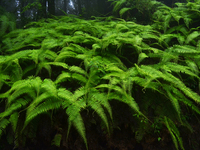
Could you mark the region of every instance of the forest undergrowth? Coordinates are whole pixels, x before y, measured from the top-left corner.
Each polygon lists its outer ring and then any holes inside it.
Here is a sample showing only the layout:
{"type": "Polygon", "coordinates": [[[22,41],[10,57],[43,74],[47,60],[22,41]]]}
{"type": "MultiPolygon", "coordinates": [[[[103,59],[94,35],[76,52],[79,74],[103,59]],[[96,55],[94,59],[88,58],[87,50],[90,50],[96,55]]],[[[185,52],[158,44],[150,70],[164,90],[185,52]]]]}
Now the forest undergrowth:
{"type": "MultiPolygon", "coordinates": [[[[69,148],[68,142],[75,132],[79,134],[82,139],[86,149],[90,149],[87,139],[87,129],[94,127],[98,128],[99,132],[107,137],[112,138],[113,132],[123,127],[128,127],[134,135],[135,140],[139,143],[143,141],[145,137],[152,134],[157,138],[157,142],[164,142],[163,132],[170,135],[176,149],[182,149],[186,146],[195,149],[200,146],[194,141],[189,143],[189,137],[182,140],[184,134],[195,132],[191,124],[198,119],[200,112],[199,108],[200,98],[199,93],[200,41],[199,22],[200,2],[189,2],[187,3],[176,3],[177,7],[171,8],[164,5],[159,5],[152,17],[153,22],[147,26],[115,17],[94,17],[90,20],[84,20],[72,15],[45,19],[27,24],[23,29],[16,29],[7,34],[8,24],[1,24],[5,29],[1,36],[0,53],[0,136],[9,144],[22,149],[29,142],[34,143],[38,135],[48,135],[47,141],[56,146],[60,147],[69,148]]],[[[127,8],[121,11],[117,7],[115,11],[120,11],[121,17],[132,10],[127,8]]],[[[116,1],[115,5],[122,7],[116,1]]],[[[4,144],[0,142],[3,150],[4,144]]]]}

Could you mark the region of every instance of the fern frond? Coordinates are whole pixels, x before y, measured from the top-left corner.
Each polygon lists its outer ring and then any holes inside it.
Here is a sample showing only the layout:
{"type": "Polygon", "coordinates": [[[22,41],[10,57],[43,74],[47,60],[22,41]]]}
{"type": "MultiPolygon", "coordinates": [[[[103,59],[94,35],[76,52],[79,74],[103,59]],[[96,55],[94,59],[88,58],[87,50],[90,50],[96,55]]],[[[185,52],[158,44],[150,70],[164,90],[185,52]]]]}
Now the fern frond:
{"type": "Polygon", "coordinates": [[[171,71],[178,73],[184,73],[190,75],[192,77],[200,78],[196,75],[196,74],[192,72],[190,67],[185,66],[174,63],[168,62],[164,65],[163,66],[164,68],[162,69],[166,69],[168,72],[171,71]]]}
{"type": "Polygon", "coordinates": [[[18,119],[19,117],[19,113],[18,112],[14,112],[12,115],[11,114],[9,120],[12,126],[13,131],[15,132],[17,128],[18,119]]]}
{"type": "Polygon", "coordinates": [[[97,97],[96,93],[93,93],[93,94],[89,101],[88,100],[88,105],[98,114],[103,121],[107,128],[109,134],[110,132],[108,121],[105,113],[104,110],[101,105],[101,102],[99,101],[101,97],[99,97],[100,96],[98,93],[98,98],[97,100],[96,97],[97,97]]]}
{"type": "Polygon", "coordinates": [[[61,142],[62,138],[62,135],[57,133],[54,137],[53,141],[52,141],[51,145],[56,145],[54,146],[60,147],[61,142]]]}
{"type": "Polygon", "coordinates": [[[78,112],[78,114],[75,113],[72,118],[72,116],[69,117],[69,121],[72,122],[72,123],[75,127],[78,132],[83,139],[86,146],[86,149],[88,150],[87,137],[86,139],[85,127],[81,116],[78,112]]]}
{"type": "Polygon", "coordinates": [[[187,38],[185,42],[187,44],[188,44],[193,40],[199,36],[200,34],[198,31],[195,31],[193,32],[187,36],[187,38]]]}
{"type": "Polygon", "coordinates": [[[71,78],[71,73],[67,72],[62,72],[57,78],[55,82],[55,84],[57,84],[71,78]]]}
{"type": "Polygon", "coordinates": [[[180,145],[181,149],[185,150],[184,149],[182,139],[181,140],[180,134],[176,126],[171,119],[170,119],[165,116],[164,118],[165,124],[169,131],[171,135],[173,141],[177,150],[179,150],[179,148],[178,143],[180,145]]]}
{"type": "Polygon", "coordinates": [[[89,80],[84,76],[77,73],[73,73],[72,75],[71,73],[71,78],[75,79],[83,83],[85,83],[90,82],[86,80],[89,80]]]}
{"type": "Polygon", "coordinates": [[[1,136],[8,125],[9,125],[10,121],[9,120],[4,118],[5,119],[1,119],[0,122],[0,138],[1,136]]]}
{"type": "Polygon", "coordinates": [[[172,95],[169,90],[166,90],[167,93],[170,100],[176,111],[178,115],[179,120],[181,121],[181,116],[180,118],[181,111],[179,103],[177,98],[172,95]]]}
{"type": "Polygon", "coordinates": [[[0,118],[4,118],[8,116],[11,116],[13,113],[14,112],[21,108],[22,107],[27,105],[29,101],[25,99],[21,98],[16,100],[15,99],[15,103],[11,104],[4,112],[0,113],[0,118]]]}
{"type": "Polygon", "coordinates": [[[68,69],[72,72],[75,72],[83,75],[87,75],[86,71],[79,67],[75,66],[72,66],[68,69]]]}
{"type": "Polygon", "coordinates": [[[81,108],[85,107],[85,103],[84,101],[86,100],[82,99],[78,100],[80,101],[75,100],[75,102],[73,99],[72,103],[73,102],[66,110],[66,115],[67,113],[69,117],[68,121],[69,119],[70,124],[72,123],[80,135],[83,139],[87,149],[88,149],[87,141],[86,137],[85,128],[83,121],[83,120],[80,113],[81,109],[81,108]]]}
{"type": "Polygon", "coordinates": [[[60,108],[60,105],[61,107],[63,102],[59,100],[53,100],[55,99],[51,100],[52,99],[48,100],[47,100],[37,106],[38,107],[32,108],[31,104],[30,106],[30,110],[28,107],[26,117],[24,124],[24,127],[26,127],[28,123],[32,120],[37,116],[38,116],[42,113],[49,112],[47,111],[55,109],[60,108]]]}
{"type": "MultiPolygon", "coordinates": [[[[113,12],[115,12],[120,9],[120,7],[127,1],[125,0],[119,0],[115,1],[111,4],[114,5],[113,12]]],[[[114,0],[109,0],[112,1],[114,0]]]]}
{"type": "Polygon", "coordinates": [[[200,51],[195,48],[196,47],[186,45],[184,46],[176,45],[173,47],[173,51],[171,51],[177,53],[181,54],[185,54],[189,55],[190,54],[194,55],[195,54],[199,54],[200,52],[200,51]]]}
{"type": "Polygon", "coordinates": [[[128,10],[131,10],[131,8],[127,8],[126,7],[122,8],[119,12],[121,18],[125,12],[126,13],[128,10]]]}

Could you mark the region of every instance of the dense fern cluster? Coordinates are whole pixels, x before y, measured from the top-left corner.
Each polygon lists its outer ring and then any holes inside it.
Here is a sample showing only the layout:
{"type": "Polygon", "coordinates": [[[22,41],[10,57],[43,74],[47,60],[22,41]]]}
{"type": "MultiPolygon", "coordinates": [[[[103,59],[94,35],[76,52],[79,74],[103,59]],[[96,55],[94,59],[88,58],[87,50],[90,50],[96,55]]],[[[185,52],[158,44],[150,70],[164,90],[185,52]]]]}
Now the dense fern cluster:
{"type": "MultiPolygon", "coordinates": [[[[9,140],[17,146],[25,144],[22,138],[27,137],[32,138],[28,131],[35,132],[32,128],[43,114],[52,118],[59,115],[59,111],[65,114],[65,118],[68,122],[66,133],[57,133],[52,141],[54,145],[60,146],[62,140],[66,140],[70,132],[71,127],[74,126],[83,139],[88,150],[88,148],[84,122],[89,121],[82,118],[82,112],[86,110],[90,113],[95,112],[100,118],[106,129],[108,134],[111,134],[114,128],[120,124],[113,117],[113,111],[117,112],[120,116],[120,111],[112,109],[111,103],[118,101],[125,104],[131,108],[132,112],[131,116],[138,120],[137,125],[129,124],[135,133],[136,140],[140,141],[147,132],[155,130],[155,124],[163,124],[168,129],[176,148],[184,149],[183,143],[178,128],[180,126],[185,126],[192,130],[185,116],[186,112],[181,110],[186,106],[194,112],[200,114],[198,106],[200,102],[199,89],[198,85],[199,81],[200,54],[199,45],[199,28],[197,27],[190,29],[188,20],[195,16],[194,11],[187,8],[185,13],[192,12],[193,15],[189,15],[187,20],[183,18],[184,23],[180,23],[171,27],[169,16],[177,21],[182,18],[176,15],[179,10],[165,7],[161,7],[155,15],[157,20],[157,24],[144,26],[133,22],[111,17],[103,18],[96,18],[87,21],[73,16],[57,17],[53,19],[44,19],[38,22],[33,22],[29,24],[23,29],[16,30],[4,36],[2,43],[0,62],[0,96],[1,100],[0,107],[3,111],[0,114],[0,135],[9,132],[9,140]],[[167,15],[163,23],[158,14],[167,15]],[[169,10],[162,14],[161,8],[169,10]],[[163,25],[164,34],[158,26],[163,25]],[[7,129],[12,126],[12,132],[7,129]]],[[[195,3],[188,3],[187,6],[198,5],[195,3]]]]}

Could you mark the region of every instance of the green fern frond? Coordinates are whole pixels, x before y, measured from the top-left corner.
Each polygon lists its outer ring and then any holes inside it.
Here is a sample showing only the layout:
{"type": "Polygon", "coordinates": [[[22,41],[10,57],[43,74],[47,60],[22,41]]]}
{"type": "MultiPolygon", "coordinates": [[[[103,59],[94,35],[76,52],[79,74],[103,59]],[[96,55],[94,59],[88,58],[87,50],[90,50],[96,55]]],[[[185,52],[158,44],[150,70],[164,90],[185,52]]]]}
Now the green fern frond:
{"type": "Polygon", "coordinates": [[[62,138],[62,135],[57,133],[54,137],[53,141],[52,141],[51,145],[56,145],[54,146],[60,147],[61,142],[62,138]]]}
{"type": "MultiPolygon", "coordinates": [[[[80,113],[82,107],[83,109],[86,105],[85,106],[85,101],[84,99],[80,99],[78,100],[74,99],[71,101],[72,103],[66,110],[66,115],[67,113],[69,117],[68,121],[73,124],[73,125],[76,129],[80,135],[83,139],[87,149],[88,149],[87,141],[86,137],[85,128],[83,121],[83,120],[80,113]]],[[[75,96],[76,98],[80,97],[80,94],[75,94],[79,96],[75,96]]]]}
{"type": "Polygon", "coordinates": [[[0,118],[4,118],[8,116],[9,116],[22,107],[27,105],[29,101],[22,98],[15,100],[15,103],[11,104],[4,112],[0,113],[0,118]]]}
{"type": "Polygon", "coordinates": [[[179,150],[179,146],[177,145],[180,145],[181,149],[185,150],[184,149],[182,139],[181,140],[180,134],[176,126],[171,119],[170,119],[165,116],[164,118],[165,124],[169,131],[171,135],[173,141],[177,150],[179,150]]]}
{"type": "Polygon", "coordinates": [[[190,54],[194,55],[195,54],[199,54],[200,52],[200,51],[195,48],[195,47],[187,45],[184,46],[176,45],[173,47],[173,52],[181,54],[188,54],[186,55],[190,54]]]}
{"type": "Polygon", "coordinates": [[[73,97],[73,93],[72,93],[64,88],[59,88],[58,91],[58,97],[63,100],[63,107],[64,109],[68,107],[70,105],[71,105],[73,97]]]}
{"type": "Polygon", "coordinates": [[[45,113],[49,111],[50,110],[56,109],[61,107],[59,106],[63,106],[62,105],[63,102],[58,100],[53,100],[49,99],[51,100],[47,100],[37,106],[38,107],[32,108],[31,104],[30,106],[30,110],[29,107],[27,110],[26,119],[24,123],[24,127],[26,127],[28,123],[32,120],[37,116],[38,116],[42,113],[45,113]]]}
{"type": "Polygon", "coordinates": [[[177,95],[175,96],[177,97],[179,101],[183,102],[184,104],[188,106],[194,111],[199,114],[200,114],[200,108],[199,110],[198,106],[195,105],[192,101],[185,97],[185,95],[181,94],[183,93],[176,88],[172,87],[171,88],[172,93],[173,91],[173,95],[177,95]]]}
{"type": "Polygon", "coordinates": [[[108,122],[107,117],[104,111],[104,110],[101,105],[101,101],[99,100],[101,100],[101,96],[100,94],[96,95],[98,93],[91,93],[93,94],[88,102],[88,104],[100,117],[103,121],[107,128],[109,134],[110,132],[109,126],[108,122]]]}
{"type": "Polygon", "coordinates": [[[169,23],[172,17],[171,15],[166,15],[164,21],[164,34],[166,32],[168,27],[169,27],[169,23]]]}
{"type": "Polygon", "coordinates": [[[0,73],[0,91],[2,87],[6,82],[8,81],[6,80],[10,80],[10,76],[3,73],[0,73]]]}
{"type": "Polygon", "coordinates": [[[199,70],[197,65],[194,61],[188,60],[186,60],[186,62],[191,71],[197,75],[199,74],[199,70]]]}
{"type": "Polygon", "coordinates": [[[19,117],[19,113],[18,112],[14,112],[12,115],[11,114],[9,120],[12,126],[13,131],[15,132],[17,128],[18,119],[19,117]]]}
{"type": "Polygon", "coordinates": [[[200,78],[196,75],[196,74],[192,72],[190,67],[185,66],[174,63],[168,62],[164,65],[163,66],[164,68],[162,69],[166,69],[168,72],[172,71],[178,73],[184,73],[190,75],[192,77],[200,78]]]}
{"type": "Polygon", "coordinates": [[[121,18],[125,12],[126,13],[128,10],[131,10],[131,8],[124,8],[126,7],[122,8],[119,12],[121,18]]]}
{"type": "Polygon", "coordinates": [[[75,72],[86,76],[87,75],[86,71],[79,67],[75,66],[72,66],[68,69],[72,72],[75,72]]]}
{"type": "Polygon", "coordinates": [[[180,117],[181,111],[180,106],[177,98],[172,95],[169,90],[166,90],[168,96],[170,100],[176,111],[178,115],[179,120],[181,121],[181,115],[180,117]]]}
{"type": "Polygon", "coordinates": [[[88,150],[87,137],[86,139],[85,127],[81,116],[78,112],[78,114],[75,113],[72,118],[72,116],[69,117],[69,121],[72,122],[72,123],[75,127],[78,132],[83,139],[86,146],[86,149],[88,150]]]}
{"type": "Polygon", "coordinates": [[[5,130],[8,125],[9,125],[10,121],[4,118],[5,119],[1,119],[0,122],[0,138],[1,136],[5,130]]]}
{"type": "MultiPolygon", "coordinates": [[[[125,0],[119,0],[115,1],[111,4],[114,5],[113,12],[115,12],[120,9],[120,7],[127,1],[125,0]]],[[[108,1],[112,1],[114,0],[110,0],[108,1]]]]}
{"type": "Polygon", "coordinates": [[[71,78],[71,73],[67,72],[62,72],[57,78],[55,82],[55,84],[57,84],[71,78]]]}
{"type": "Polygon", "coordinates": [[[71,78],[75,79],[83,83],[87,83],[88,81],[88,79],[84,76],[77,73],[73,73],[72,75],[71,73],[71,78]]]}
{"type": "Polygon", "coordinates": [[[185,42],[187,44],[188,44],[193,40],[199,36],[200,34],[198,31],[195,31],[193,32],[187,36],[187,38],[185,42]]]}
{"type": "Polygon", "coordinates": [[[47,93],[51,95],[56,98],[57,98],[57,90],[56,86],[52,80],[50,79],[45,79],[43,82],[42,87],[41,85],[42,89],[43,89],[47,92],[49,92],[47,93]]]}
{"type": "MultiPolygon", "coordinates": [[[[55,62],[59,62],[71,57],[74,58],[76,57],[77,53],[76,52],[64,50],[65,49],[64,47],[62,51],[60,51],[60,54],[56,57],[55,62]]],[[[66,47],[66,49],[67,49],[67,48],[66,47]]]]}
{"type": "Polygon", "coordinates": [[[69,69],[69,67],[66,63],[60,62],[48,62],[44,64],[47,64],[61,67],[64,69],[69,69]]]}

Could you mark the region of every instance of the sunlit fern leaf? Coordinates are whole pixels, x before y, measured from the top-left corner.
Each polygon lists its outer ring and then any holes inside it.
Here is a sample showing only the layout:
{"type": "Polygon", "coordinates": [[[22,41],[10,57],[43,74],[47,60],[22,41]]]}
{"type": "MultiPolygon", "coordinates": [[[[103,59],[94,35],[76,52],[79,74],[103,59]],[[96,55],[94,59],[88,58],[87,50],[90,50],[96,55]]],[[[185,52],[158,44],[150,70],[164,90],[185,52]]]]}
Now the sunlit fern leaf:
{"type": "Polygon", "coordinates": [[[180,80],[171,74],[167,73],[166,72],[164,79],[169,81],[169,82],[173,83],[174,86],[179,89],[187,96],[194,100],[196,103],[200,103],[200,97],[197,93],[193,92],[190,88],[186,87],[184,83],[180,80]]]}
{"type": "Polygon", "coordinates": [[[177,145],[180,145],[181,149],[183,149],[184,150],[182,138],[181,139],[180,134],[176,126],[173,121],[169,118],[168,118],[165,116],[164,118],[165,124],[169,131],[171,135],[173,141],[177,150],[179,150],[179,146],[177,145]]]}
{"type": "Polygon", "coordinates": [[[164,22],[164,32],[166,32],[168,27],[169,27],[169,23],[172,16],[169,14],[170,15],[166,15],[164,22]]]}
{"type": "Polygon", "coordinates": [[[181,94],[183,93],[176,88],[172,87],[171,86],[171,91],[172,91],[174,96],[175,94],[177,98],[178,96],[178,100],[182,102],[186,105],[188,106],[194,111],[199,114],[200,114],[200,108],[199,110],[198,106],[195,105],[194,102],[193,102],[187,98],[186,99],[185,95],[181,94]]]}
{"type": "Polygon", "coordinates": [[[57,89],[55,83],[50,79],[45,79],[43,82],[42,86],[40,87],[43,89],[48,93],[54,97],[57,98],[57,89]]]}
{"type": "Polygon", "coordinates": [[[93,36],[89,36],[91,35],[85,33],[84,36],[85,40],[82,42],[86,44],[92,44],[90,45],[97,43],[101,42],[100,41],[99,39],[93,36]]]}
{"type": "Polygon", "coordinates": [[[51,49],[57,46],[58,46],[58,40],[56,39],[44,39],[42,43],[42,49],[47,50],[47,49],[51,49]]]}
{"type": "MultiPolygon", "coordinates": [[[[113,12],[114,12],[118,11],[121,7],[126,1],[127,0],[119,0],[115,1],[111,4],[114,5],[113,12]]],[[[110,0],[108,1],[112,1],[114,0],[110,0]]]]}
{"type": "Polygon", "coordinates": [[[18,112],[14,112],[14,114],[13,112],[11,116],[10,114],[9,122],[10,121],[13,131],[15,132],[17,128],[18,119],[19,117],[19,113],[18,112]]]}
{"type": "Polygon", "coordinates": [[[85,104],[83,99],[78,100],[80,101],[74,101],[72,105],[69,106],[66,110],[66,115],[67,113],[69,117],[68,121],[69,119],[69,122],[71,122],[78,132],[83,139],[87,149],[88,149],[87,143],[87,139],[86,136],[84,123],[80,113],[81,109],[81,108],[85,107],[85,104]]]}
{"type": "Polygon", "coordinates": [[[87,83],[87,81],[88,79],[84,76],[77,73],[72,73],[71,76],[72,79],[75,79],[83,83],[87,83]]]}
{"type": "Polygon", "coordinates": [[[78,132],[83,139],[84,142],[86,146],[86,149],[88,150],[87,137],[86,139],[85,127],[81,116],[80,113],[76,114],[76,113],[72,116],[74,116],[72,119],[71,115],[69,118],[72,123],[75,127],[78,132]]]}
{"type": "Polygon", "coordinates": [[[4,118],[0,120],[0,138],[8,125],[9,125],[10,121],[7,119],[4,118]]]}
{"type": "Polygon", "coordinates": [[[193,40],[199,36],[200,34],[198,31],[195,31],[193,32],[187,36],[187,38],[185,42],[187,44],[188,44],[193,40]]]}
{"type": "Polygon", "coordinates": [[[40,53],[39,57],[43,57],[41,58],[49,60],[53,60],[57,57],[57,53],[50,50],[44,50],[46,51],[40,50],[38,50],[42,52],[40,53]]]}
{"type": "Polygon", "coordinates": [[[196,75],[196,74],[192,72],[190,67],[185,66],[174,63],[168,62],[164,65],[162,66],[166,68],[162,68],[165,69],[167,69],[169,73],[169,70],[177,73],[182,73],[180,72],[190,75],[192,77],[200,78],[196,75]]]}
{"type": "Polygon", "coordinates": [[[30,85],[25,85],[25,87],[21,88],[17,90],[16,90],[11,94],[10,95],[8,98],[8,105],[12,104],[10,103],[15,103],[16,99],[17,98],[24,94],[28,94],[30,97],[34,98],[36,96],[34,90],[29,87],[28,86],[30,85]]]}
{"type": "Polygon", "coordinates": [[[119,12],[121,18],[122,17],[124,13],[125,13],[130,10],[131,10],[131,8],[127,8],[126,7],[122,8],[119,12]]]}
{"type": "Polygon", "coordinates": [[[60,62],[48,62],[45,64],[50,65],[52,65],[62,67],[64,69],[69,69],[69,67],[66,63],[60,62]]]}
{"type": "MultiPolygon", "coordinates": [[[[8,80],[10,80],[10,76],[5,74],[3,73],[4,72],[0,73],[0,91],[2,87],[2,86],[7,83],[8,80]]],[[[0,68],[0,70],[1,70],[1,69],[0,68]]]]}
{"type": "Polygon", "coordinates": [[[20,98],[16,100],[15,101],[15,102],[9,106],[6,106],[9,108],[4,111],[5,112],[0,113],[0,118],[2,118],[12,115],[13,113],[14,112],[21,108],[22,107],[27,105],[29,101],[25,99],[21,98],[20,98]]]}
{"type": "Polygon", "coordinates": [[[11,55],[8,55],[4,56],[4,57],[1,61],[0,59],[0,63],[8,63],[13,61],[14,60],[20,59],[23,58],[28,58],[26,57],[32,53],[31,50],[26,50],[24,51],[20,51],[15,53],[11,55]]]}
{"type": "Polygon", "coordinates": [[[176,29],[181,32],[182,32],[184,36],[187,36],[189,31],[188,30],[186,27],[182,26],[183,27],[176,29]]]}
{"type": "Polygon", "coordinates": [[[72,57],[70,58],[75,58],[77,54],[76,52],[70,51],[60,51],[60,54],[55,58],[55,62],[65,61],[64,60],[66,59],[72,57]]]}
{"type": "Polygon", "coordinates": [[[47,71],[49,75],[49,77],[51,77],[51,73],[52,73],[51,67],[48,63],[42,62],[40,63],[39,63],[37,67],[36,74],[35,73],[36,76],[40,73],[43,68],[45,68],[47,71]]]}
{"type": "Polygon", "coordinates": [[[117,24],[116,27],[117,31],[124,33],[124,32],[128,32],[129,30],[129,29],[126,25],[122,24],[117,24]]]}
{"type": "Polygon", "coordinates": [[[93,50],[98,50],[102,48],[101,44],[93,44],[92,46],[93,50]]]}
{"type": "Polygon", "coordinates": [[[146,59],[144,58],[148,58],[148,56],[144,53],[140,53],[139,55],[137,64],[140,64],[142,60],[146,59]]]}
{"type": "Polygon", "coordinates": [[[188,28],[189,28],[189,24],[193,21],[192,20],[191,18],[184,18],[184,21],[187,27],[188,28]]]}
{"type": "Polygon", "coordinates": [[[148,76],[156,78],[154,79],[158,78],[162,78],[170,83],[175,87],[179,89],[186,95],[191,98],[196,102],[198,103],[200,102],[200,98],[197,93],[193,92],[190,88],[186,87],[184,83],[181,80],[174,76],[170,73],[167,72],[163,73],[160,71],[152,67],[148,66],[141,66],[141,68],[140,68],[136,66],[138,70],[139,73],[145,76],[148,76]]]}
{"type": "Polygon", "coordinates": [[[30,111],[28,106],[26,117],[26,119],[24,125],[24,127],[32,120],[36,117],[43,113],[45,113],[49,111],[50,110],[52,110],[60,108],[60,105],[61,107],[63,102],[61,100],[53,99],[54,98],[46,100],[33,109],[32,110],[32,107],[30,111]]]}
{"type": "Polygon", "coordinates": [[[30,78],[26,80],[21,80],[14,83],[9,91],[6,92],[8,99],[8,105],[9,105],[14,102],[14,100],[18,97],[23,94],[27,94],[30,98],[34,99],[37,95],[39,93],[38,89],[39,90],[40,85],[42,82],[40,78],[38,77],[34,78],[30,78]]]}
{"type": "Polygon", "coordinates": [[[75,72],[83,75],[87,75],[87,72],[81,68],[77,66],[72,66],[68,69],[72,72],[75,72]]]}
{"type": "MultiPolygon", "coordinates": [[[[74,91],[73,99],[73,103],[74,102],[80,98],[81,100],[84,100],[82,98],[86,93],[85,87],[83,87],[85,86],[81,87],[74,91]]],[[[82,101],[82,102],[80,100],[81,106],[83,104],[84,107],[86,105],[84,103],[86,102],[82,101]]]]}
{"type": "Polygon", "coordinates": [[[30,102],[29,108],[28,106],[27,113],[25,114],[29,115],[29,113],[30,113],[36,108],[37,108],[38,105],[48,99],[52,98],[52,97],[49,93],[45,92],[37,96],[37,98],[35,98],[32,102],[31,104],[30,102]]]}
{"type": "Polygon", "coordinates": [[[74,94],[64,88],[59,88],[58,91],[58,95],[59,99],[62,99],[63,101],[62,107],[65,109],[70,105],[72,104],[73,95],[74,94]]]}
{"type": "Polygon", "coordinates": [[[98,114],[103,121],[107,128],[108,132],[109,134],[110,132],[110,131],[108,123],[107,117],[104,111],[104,110],[101,105],[100,102],[97,101],[91,97],[91,100],[88,101],[88,105],[98,114]]]}
{"type": "Polygon", "coordinates": [[[180,45],[183,45],[185,42],[185,36],[180,35],[180,33],[178,33],[177,39],[180,45]]]}
{"type": "Polygon", "coordinates": [[[195,48],[195,47],[187,45],[182,46],[178,45],[177,45],[173,46],[173,48],[172,52],[173,52],[181,54],[188,54],[186,55],[190,54],[194,55],[195,54],[200,54],[200,51],[195,48]]]}
{"type": "Polygon", "coordinates": [[[81,53],[83,53],[87,51],[87,49],[77,44],[71,44],[69,45],[73,47],[75,52],[83,54],[81,53]]]}
{"type": "Polygon", "coordinates": [[[194,61],[190,60],[186,60],[186,62],[191,71],[197,75],[199,74],[199,70],[197,65],[194,61]]]}
{"type": "Polygon", "coordinates": [[[57,78],[55,82],[55,84],[57,84],[61,82],[66,81],[66,80],[71,78],[71,73],[67,72],[65,72],[63,71],[57,78]]]}
{"type": "Polygon", "coordinates": [[[179,25],[179,20],[183,17],[181,16],[180,16],[176,13],[172,12],[171,14],[172,16],[177,22],[179,25]]]}

